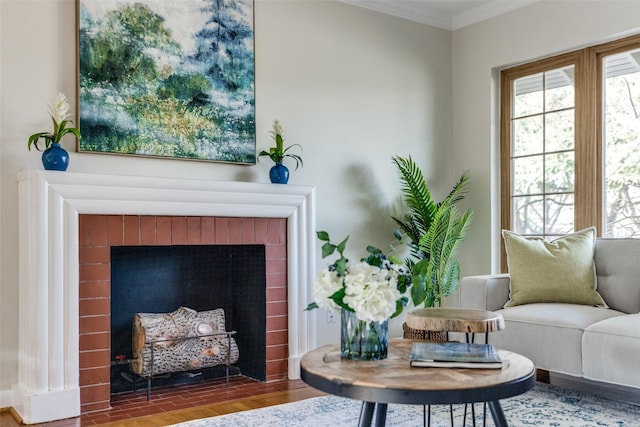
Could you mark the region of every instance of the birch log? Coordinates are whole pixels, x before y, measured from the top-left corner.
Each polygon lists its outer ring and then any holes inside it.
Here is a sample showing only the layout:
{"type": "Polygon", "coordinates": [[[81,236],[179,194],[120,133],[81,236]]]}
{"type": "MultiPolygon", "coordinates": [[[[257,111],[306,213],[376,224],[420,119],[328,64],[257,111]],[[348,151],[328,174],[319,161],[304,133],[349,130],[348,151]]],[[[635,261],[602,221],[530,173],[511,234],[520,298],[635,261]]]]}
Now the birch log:
{"type": "Polygon", "coordinates": [[[220,309],[198,312],[189,308],[181,307],[170,313],[137,313],[133,320],[132,342],[133,358],[130,367],[133,372],[144,377],[171,372],[177,372],[193,370],[226,364],[230,352],[230,364],[236,363],[240,355],[235,340],[231,337],[231,348],[229,348],[229,339],[225,333],[225,317],[224,310],[220,309]],[[152,348],[153,350],[153,373],[151,370],[152,348]],[[221,332],[221,335],[205,336],[221,332]],[[191,339],[181,339],[189,336],[191,339]]]}

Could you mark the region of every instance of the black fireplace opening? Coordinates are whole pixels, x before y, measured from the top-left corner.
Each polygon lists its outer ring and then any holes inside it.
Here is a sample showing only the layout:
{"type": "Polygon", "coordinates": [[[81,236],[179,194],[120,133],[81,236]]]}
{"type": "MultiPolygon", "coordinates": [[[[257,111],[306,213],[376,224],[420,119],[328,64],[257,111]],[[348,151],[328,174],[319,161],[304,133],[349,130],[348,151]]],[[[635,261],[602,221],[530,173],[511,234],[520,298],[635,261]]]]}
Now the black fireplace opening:
{"type": "MultiPolygon", "coordinates": [[[[225,310],[226,331],[237,331],[235,337],[239,351],[239,360],[231,369],[231,374],[241,374],[266,382],[266,266],[264,245],[244,245],[121,246],[111,246],[111,393],[119,393],[146,386],[146,381],[131,372],[127,364],[118,361],[132,359],[132,324],[135,313],[170,313],[181,307],[186,307],[199,311],[221,308],[225,310]]],[[[211,368],[153,376],[152,387],[161,387],[189,383],[226,375],[225,365],[211,368]]]]}

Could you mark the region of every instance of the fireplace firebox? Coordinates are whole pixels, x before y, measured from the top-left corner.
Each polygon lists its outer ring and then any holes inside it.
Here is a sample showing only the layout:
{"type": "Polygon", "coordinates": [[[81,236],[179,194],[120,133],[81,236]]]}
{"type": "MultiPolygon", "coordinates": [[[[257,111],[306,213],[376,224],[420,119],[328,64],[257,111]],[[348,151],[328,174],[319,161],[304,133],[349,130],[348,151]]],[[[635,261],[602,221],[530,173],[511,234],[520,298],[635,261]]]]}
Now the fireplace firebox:
{"type": "MultiPolygon", "coordinates": [[[[242,374],[262,381],[266,381],[266,300],[265,245],[180,245],[176,246],[112,246],[111,251],[111,361],[132,359],[132,321],[136,313],[171,313],[179,307],[186,307],[198,311],[224,309],[227,331],[237,331],[234,337],[240,351],[240,357],[235,365],[242,374]]],[[[175,373],[163,376],[155,384],[163,387],[215,377],[226,372],[215,368],[206,368],[187,373],[175,373]]],[[[126,364],[111,363],[111,393],[131,391],[132,375],[126,364]]]]}
{"type": "MultiPolygon", "coordinates": [[[[135,262],[135,258],[129,251],[136,252],[138,257],[152,258],[161,253],[162,265],[153,262],[151,268],[141,268],[141,274],[130,273],[141,281],[147,276],[155,274],[148,270],[162,270],[165,276],[188,276],[189,262],[186,256],[180,257],[166,253],[175,250],[184,254],[202,247],[216,252],[215,246],[232,247],[233,255],[239,258],[248,255],[243,247],[263,247],[261,274],[264,278],[256,280],[264,286],[260,293],[265,295],[266,300],[261,310],[266,320],[265,346],[260,350],[255,348],[257,341],[238,344],[254,347],[249,349],[260,355],[265,354],[265,365],[267,381],[287,378],[288,357],[287,262],[287,244],[286,219],[276,218],[175,217],[119,215],[81,215],[79,219],[80,263],[80,377],[82,413],[109,408],[111,391],[120,391],[121,384],[117,384],[118,390],[113,390],[110,383],[113,375],[119,380],[123,366],[111,369],[114,358],[131,346],[129,337],[122,348],[112,354],[111,347],[113,336],[125,330],[111,331],[111,306],[128,304],[122,301],[110,302],[113,297],[112,256],[114,252],[120,261],[126,257],[125,264],[135,262]]],[[[177,300],[158,309],[163,312],[174,311],[181,303],[177,300]]],[[[155,386],[169,385],[163,378],[152,381],[155,386]]],[[[148,288],[146,293],[151,300],[158,292],[148,288]]],[[[130,329],[135,308],[125,321],[130,329]]],[[[248,266],[233,266],[236,275],[248,266]]],[[[204,372],[204,378],[217,374],[213,370],[204,372]]],[[[204,306],[194,303],[192,309],[201,310],[204,306]]],[[[195,262],[207,264],[199,255],[195,262]]],[[[252,368],[246,366],[247,375],[252,376],[252,368]]],[[[129,289],[135,289],[139,284],[129,283],[129,289]]],[[[239,299],[248,298],[247,294],[239,293],[239,299]]],[[[179,383],[186,375],[176,376],[179,383]]],[[[224,276],[219,270],[214,276],[224,276]]],[[[159,277],[154,277],[154,285],[159,281],[159,277]]],[[[254,265],[261,262],[253,259],[254,265]]],[[[129,389],[138,386],[129,384],[129,389]]],[[[209,277],[213,272],[205,272],[209,277]]],[[[231,306],[231,310],[240,310],[231,306]]]]}

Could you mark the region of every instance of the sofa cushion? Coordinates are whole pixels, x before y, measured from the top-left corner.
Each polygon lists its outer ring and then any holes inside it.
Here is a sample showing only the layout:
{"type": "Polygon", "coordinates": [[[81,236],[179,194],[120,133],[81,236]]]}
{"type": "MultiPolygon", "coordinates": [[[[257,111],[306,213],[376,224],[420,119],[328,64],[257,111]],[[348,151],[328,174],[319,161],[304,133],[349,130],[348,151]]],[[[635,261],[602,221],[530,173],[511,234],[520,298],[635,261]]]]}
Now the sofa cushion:
{"type": "Polygon", "coordinates": [[[550,242],[538,237],[527,238],[503,229],[510,279],[510,298],[504,307],[535,303],[566,303],[605,307],[605,302],[596,290],[596,276],[593,259],[596,230],[592,227],[562,237],[550,242]]]}
{"type": "Polygon", "coordinates": [[[582,344],[584,377],[589,379],[608,382],[627,386],[640,387],[640,375],[638,375],[638,353],[640,349],[640,314],[633,314],[603,320],[592,325],[585,330],[582,344]]]}
{"type": "Polygon", "coordinates": [[[582,359],[581,355],[583,332],[589,326],[604,319],[621,316],[625,314],[611,309],[583,305],[548,303],[541,303],[511,307],[496,311],[503,315],[506,325],[505,330],[489,333],[489,342],[493,343],[496,347],[522,354],[531,359],[536,367],[556,372],[577,376],[582,376],[582,359]]]}
{"type": "Polygon", "coordinates": [[[595,245],[594,258],[597,276],[597,289],[610,308],[627,313],[640,313],[640,261],[640,239],[624,238],[626,239],[598,238],[595,245]]]}

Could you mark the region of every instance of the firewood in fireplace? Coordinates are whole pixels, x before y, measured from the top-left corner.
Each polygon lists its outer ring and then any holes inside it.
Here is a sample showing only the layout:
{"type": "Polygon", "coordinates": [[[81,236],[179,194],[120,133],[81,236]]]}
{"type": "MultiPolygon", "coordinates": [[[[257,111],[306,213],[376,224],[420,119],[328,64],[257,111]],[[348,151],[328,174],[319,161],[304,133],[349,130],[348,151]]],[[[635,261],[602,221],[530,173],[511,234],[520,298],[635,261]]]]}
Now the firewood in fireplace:
{"type": "Polygon", "coordinates": [[[239,351],[235,340],[226,333],[224,309],[218,309],[198,312],[186,307],[181,307],[170,313],[137,313],[133,318],[132,341],[133,359],[130,364],[131,371],[143,377],[170,372],[178,372],[236,363],[239,357],[239,351]]]}

